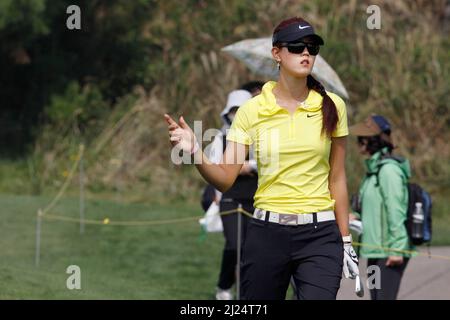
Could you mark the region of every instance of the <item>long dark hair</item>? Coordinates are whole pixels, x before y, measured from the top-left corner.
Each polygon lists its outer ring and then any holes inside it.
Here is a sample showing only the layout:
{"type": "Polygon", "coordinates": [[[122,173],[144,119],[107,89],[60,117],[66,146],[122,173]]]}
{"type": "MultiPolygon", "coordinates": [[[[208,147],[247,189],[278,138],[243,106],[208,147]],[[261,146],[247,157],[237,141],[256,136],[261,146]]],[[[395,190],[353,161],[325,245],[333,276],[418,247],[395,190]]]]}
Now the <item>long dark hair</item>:
{"type": "MultiPolygon", "coordinates": [[[[316,91],[323,97],[322,108],[323,121],[322,128],[322,134],[324,133],[330,138],[336,127],[339,119],[337,110],[336,106],[334,102],[329,96],[326,91],[323,85],[311,75],[307,75],[307,87],[316,91]]],[[[294,23],[302,23],[307,21],[299,17],[294,17],[281,21],[274,30],[274,34],[279,31],[294,23]]]]}
{"type": "Polygon", "coordinates": [[[357,139],[359,145],[365,144],[367,152],[371,155],[375,154],[377,152],[382,150],[387,147],[387,152],[388,154],[392,154],[392,152],[395,147],[392,142],[386,141],[386,139],[383,139],[381,135],[377,135],[373,136],[367,137],[358,136],[357,139]]]}

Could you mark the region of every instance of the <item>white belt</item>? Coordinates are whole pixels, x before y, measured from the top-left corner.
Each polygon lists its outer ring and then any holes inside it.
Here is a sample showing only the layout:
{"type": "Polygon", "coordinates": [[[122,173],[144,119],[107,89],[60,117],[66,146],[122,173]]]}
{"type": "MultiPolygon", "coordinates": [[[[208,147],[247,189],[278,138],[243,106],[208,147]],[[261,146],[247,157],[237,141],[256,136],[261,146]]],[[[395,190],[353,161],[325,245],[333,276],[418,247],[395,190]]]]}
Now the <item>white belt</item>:
{"type": "Polygon", "coordinates": [[[254,218],[265,221],[267,213],[269,215],[268,220],[270,222],[286,225],[302,225],[312,223],[314,222],[314,215],[318,216],[317,217],[317,222],[321,222],[335,220],[335,216],[334,211],[322,211],[315,213],[291,214],[286,214],[274,212],[256,208],[253,215],[254,218]]]}

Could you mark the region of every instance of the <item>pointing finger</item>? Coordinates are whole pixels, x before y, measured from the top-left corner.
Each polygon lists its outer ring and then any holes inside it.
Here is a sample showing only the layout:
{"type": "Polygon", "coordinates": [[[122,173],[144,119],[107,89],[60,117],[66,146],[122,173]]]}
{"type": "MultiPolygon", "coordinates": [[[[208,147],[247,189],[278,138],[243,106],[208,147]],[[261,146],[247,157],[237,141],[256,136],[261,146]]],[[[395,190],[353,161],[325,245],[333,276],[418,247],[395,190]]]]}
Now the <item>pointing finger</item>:
{"type": "Polygon", "coordinates": [[[164,117],[166,121],[169,125],[176,125],[178,128],[178,124],[167,114],[164,114],[164,117]]]}

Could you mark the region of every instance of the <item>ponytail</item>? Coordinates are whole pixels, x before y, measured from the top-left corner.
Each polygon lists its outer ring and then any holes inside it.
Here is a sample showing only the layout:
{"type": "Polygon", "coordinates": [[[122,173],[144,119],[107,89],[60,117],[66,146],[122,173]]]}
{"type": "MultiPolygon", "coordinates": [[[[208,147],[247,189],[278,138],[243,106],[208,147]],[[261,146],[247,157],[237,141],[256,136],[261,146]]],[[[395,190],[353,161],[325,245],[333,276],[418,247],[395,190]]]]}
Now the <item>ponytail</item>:
{"type": "Polygon", "coordinates": [[[322,128],[322,134],[326,133],[327,137],[331,138],[332,134],[336,128],[339,119],[337,109],[334,101],[330,98],[322,84],[318,81],[311,75],[308,75],[307,80],[307,87],[316,91],[323,97],[322,108],[323,121],[322,128]]]}

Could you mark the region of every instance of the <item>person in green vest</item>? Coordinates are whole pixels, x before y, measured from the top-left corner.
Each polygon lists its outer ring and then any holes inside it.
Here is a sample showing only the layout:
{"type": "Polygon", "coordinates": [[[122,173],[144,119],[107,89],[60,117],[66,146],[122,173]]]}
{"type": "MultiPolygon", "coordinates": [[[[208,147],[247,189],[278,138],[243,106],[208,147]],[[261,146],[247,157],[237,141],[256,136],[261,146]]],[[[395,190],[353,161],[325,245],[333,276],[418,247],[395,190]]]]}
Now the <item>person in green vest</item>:
{"type": "Polygon", "coordinates": [[[380,285],[370,289],[371,300],[395,300],[399,291],[400,283],[411,254],[410,252],[413,248],[410,243],[405,223],[407,217],[408,203],[408,193],[407,184],[411,174],[409,160],[391,154],[394,148],[391,136],[391,126],[387,119],[379,115],[372,115],[362,122],[349,127],[350,134],[356,136],[359,147],[360,154],[367,157],[365,161],[366,174],[360,186],[359,191],[353,206],[354,214],[350,214],[350,220],[361,219],[362,225],[360,256],[367,259],[368,270],[380,270],[380,285]],[[379,268],[370,268],[375,265],[379,268]]]}

